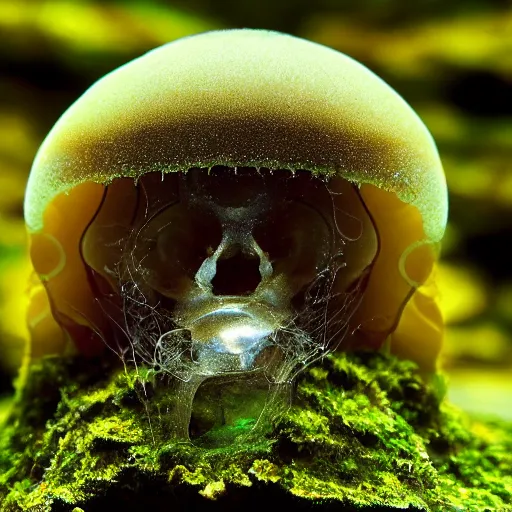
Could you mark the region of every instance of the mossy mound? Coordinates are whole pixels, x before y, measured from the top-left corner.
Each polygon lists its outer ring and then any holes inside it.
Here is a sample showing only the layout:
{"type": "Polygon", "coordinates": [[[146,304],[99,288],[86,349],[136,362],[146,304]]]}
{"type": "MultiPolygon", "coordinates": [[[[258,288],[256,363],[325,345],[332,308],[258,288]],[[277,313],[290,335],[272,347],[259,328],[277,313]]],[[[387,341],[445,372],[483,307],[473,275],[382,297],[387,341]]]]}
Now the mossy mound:
{"type": "MultiPolygon", "coordinates": [[[[205,447],[169,439],[166,411],[172,401],[172,385],[154,372],[128,369],[113,371],[111,367],[81,360],[47,359],[31,366],[11,417],[2,430],[0,452],[0,500],[2,511],[72,511],[75,506],[87,512],[107,510],[258,510],[269,505],[297,510],[316,508],[328,510],[376,510],[457,511],[512,510],[512,426],[493,423],[470,422],[459,412],[442,400],[442,378],[434,379],[428,386],[418,377],[413,364],[376,353],[370,354],[333,354],[304,372],[298,383],[293,406],[278,420],[268,434],[250,442],[205,447]]],[[[250,430],[250,419],[223,429],[250,430]]],[[[222,427],[209,435],[211,440],[223,435],[222,427]]]]}

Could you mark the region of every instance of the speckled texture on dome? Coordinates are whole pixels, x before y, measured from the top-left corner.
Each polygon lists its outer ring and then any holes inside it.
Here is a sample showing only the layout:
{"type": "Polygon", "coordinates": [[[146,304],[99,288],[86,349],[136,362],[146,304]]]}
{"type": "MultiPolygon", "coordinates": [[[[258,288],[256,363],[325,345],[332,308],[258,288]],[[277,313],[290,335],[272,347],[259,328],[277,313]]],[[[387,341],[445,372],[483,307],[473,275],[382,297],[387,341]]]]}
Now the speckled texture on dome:
{"type": "Polygon", "coordinates": [[[301,169],[341,175],[359,184],[370,183],[394,192],[404,201],[415,205],[422,214],[425,235],[436,243],[443,235],[447,214],[446,184],[437,151],[429,133],[412,109],[385,83],[365,67],[337,51],[287,35],[259,30],[229,30],[208,33],[179,40],[156,49],[109,74],[94,85],[63,115],[45,140],[35,160],[28,186],[25,205],[27,225],[32,232],[41,229],[44,209],[55,196],[85,181],[107,183],[119,176],[138,176],[151,171],[167,172],[214,165],[301,169]]]}

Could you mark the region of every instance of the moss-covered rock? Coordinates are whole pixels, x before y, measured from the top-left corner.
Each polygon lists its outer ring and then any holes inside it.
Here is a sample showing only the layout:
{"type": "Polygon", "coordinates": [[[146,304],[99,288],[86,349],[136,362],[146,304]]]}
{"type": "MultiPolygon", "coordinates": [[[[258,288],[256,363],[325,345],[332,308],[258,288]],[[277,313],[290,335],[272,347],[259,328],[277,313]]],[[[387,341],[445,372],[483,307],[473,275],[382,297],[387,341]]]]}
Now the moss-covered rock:
{"type": "Polygon", "coordinates": [[[48,359],[32,365],[11,416],[2,431],[0,458],[0,499],[2,510],[69,511],[134,510],[258,510],[270,504],[298,510],[314,507],[331,510],[446,510],[457,511],[512,510],[512,425],[470,421],[442,399],[443,389],[441,377],[426,385],[416,373],[413,364],[379,354],[336,354],[309,368],[300,378],[292,407],[263,435],[229,444],[225,439],[243,439],[243,433],[250,433],[254,420],[246,417],[208,431],[207,413],[199,414],[195,424],[199,433],[193,443],[170,438],[167,410],[173,405],[172,384],[169,379],[143,369],[113,369],[95,361],[48,359]]]}

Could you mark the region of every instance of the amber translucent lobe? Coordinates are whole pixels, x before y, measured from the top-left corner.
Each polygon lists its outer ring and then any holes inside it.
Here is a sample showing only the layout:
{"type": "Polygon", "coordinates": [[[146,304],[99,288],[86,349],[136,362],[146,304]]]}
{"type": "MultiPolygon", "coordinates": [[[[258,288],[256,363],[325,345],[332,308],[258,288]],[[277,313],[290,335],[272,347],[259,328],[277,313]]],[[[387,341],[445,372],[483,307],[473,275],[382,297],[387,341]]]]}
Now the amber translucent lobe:
{"type": "Polygon", "coordinates": [[[442,346],[443,336],[443,318],[436,299],[425,292],[421,286],[405,306],[396,329],[391,336],[391,352],[402,358],[413,360],[418,363],[422,372],[433,372],[436,368],[436,361],[442,346]]]}
{"type": "MultiPolygon", "coordinates": [[[[71,327],[78,325],[86,327],[80,339],[72,336],[75,345],[82,353],[91,354],[101,349],[101,341],[93,332],[102,329],[104,321],[101,311],[94,301],[80,252],[80,240],[85,229],[101,203],[104,186],[88,182],[76,187],[67,194],[58,195],[48,206],[44,215],[44,229],[30,235],[30,252],[35,271],[40,275],[49,296],[53,317],[67,333],[71,327]]],[[[37,293],[33,297],[29,312],[29,324],[33,334],[32,351],[34,355],[64,350],[65,344],[55,343],[55,337],[58,330],[46,313],[43,321],[37,321],[46,301],[37,293]]]]}
{"type": "Polygon", "coordinates": [[[353,337],[352,346],[379,348],[390,334],[391,351],[399,356],[416,361],[424,371],[429,371],[435,368],[435,361],[440,349],[443,335],[443,323],[435,298],[435,294],[427,293],[426,286],[421,286],[415,291],[415,284],[420,285],[425,282],[431,273],[436,259],[436,247],[429,244],[417,246],[418,242],[424,239],[422,219],[417,209],[399,200],[396,195],[370,185],[362,185],[361,195],[374,220],[379,236],[379,254],[373,266],[369,282],[360,307],[352,319],[352,324],[356,330],[353,337]]]}
{"type": "Polygon", "coordinates": [[[120,261],[124,247],[120,242],[123,238],[127,237],[132,229],[132,223],[138,207],[138,193],[132,179],[118,180],[104,189],[104,195],[99,209],[84,230],[80,249],[83,261],[91,268],[102,275],[104,279],[108,281],[112,289],[117,289],[118,284],[114,274],[116,265],[120,261]]]}
{"type": "Polygon", "coordinates": [[[73,350],[73,344],[65,335],[60,326],[53,317],[47,293],[41,282],[37,278],[37,282],[31,283],[29,302],[29,306],[27,312],[27,322],[30,334],[31,343],[30,348],[30,357],[37,358],[47,354],[59,354],[73,350]]]}

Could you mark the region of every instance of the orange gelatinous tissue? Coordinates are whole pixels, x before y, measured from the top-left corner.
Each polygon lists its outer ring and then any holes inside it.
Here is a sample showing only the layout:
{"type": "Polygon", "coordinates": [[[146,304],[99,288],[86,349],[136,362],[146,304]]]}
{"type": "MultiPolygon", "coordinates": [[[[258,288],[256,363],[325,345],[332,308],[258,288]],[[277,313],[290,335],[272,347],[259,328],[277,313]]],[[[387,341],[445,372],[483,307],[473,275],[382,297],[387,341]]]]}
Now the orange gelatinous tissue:
{"type": "Polygon", "coordinates": [[[162,46],[125,65],[98,81],[63,114],[40,148],[29,178],[25,207],[33,265],[40,279],[29,314],[33,356],[76,351],[85,355],[125,354],[188,382],[191,396],[205,378],[261,372],[269,382],[288,382],[304,365],[329,351],[389,346],[393,353],[416,361],[425,374],[434,370],[444,328],[436,303],[432,276],[447,218],[447,187],[436,147],[426,127],[400,96],[364,66],[336,51],[289,35],[259,30],[224,30],[190,37],[162,46]]]}

